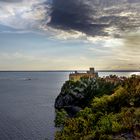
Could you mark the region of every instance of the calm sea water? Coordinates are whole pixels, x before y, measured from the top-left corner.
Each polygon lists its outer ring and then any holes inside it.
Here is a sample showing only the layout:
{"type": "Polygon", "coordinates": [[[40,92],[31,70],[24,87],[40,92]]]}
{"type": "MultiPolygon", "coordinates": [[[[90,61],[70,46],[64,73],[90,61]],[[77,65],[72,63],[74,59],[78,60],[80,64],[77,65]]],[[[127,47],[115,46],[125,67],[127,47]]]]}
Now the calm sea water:
{"type": "MultiPolygon", "coordinates": [[[[54,134],[56,130],[54,126],[55,111],[54,110],[54,103],[55,99],[59,93],[61,88],[63,84],[68,78],[69,73],[67,72],[0,72],[0,140],[43,140],[48,137],[48,140],[53,140],[54,138],[54,134]]],[[[116,73],[104,73],[103,72],[99,73],[100,76],[104,76],[112,74],[115,74],[121,76],[129,76],[134,73],[125,72],[121,73],[120,72],[116,73]]]]}

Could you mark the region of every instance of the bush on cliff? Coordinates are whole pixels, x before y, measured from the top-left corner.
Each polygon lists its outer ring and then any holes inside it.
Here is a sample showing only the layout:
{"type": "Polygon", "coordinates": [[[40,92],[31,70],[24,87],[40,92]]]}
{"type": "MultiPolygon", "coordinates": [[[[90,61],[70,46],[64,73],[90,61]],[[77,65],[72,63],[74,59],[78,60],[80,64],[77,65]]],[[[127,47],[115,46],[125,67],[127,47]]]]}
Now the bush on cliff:
{"type": "Polygon", "coordinates": [[[131,77],[126,79],[123,84],[118,85],[117,89],[115,86],[113,94],[110,94],[96,97],[94,96],[90,100],[90,104],[89,104],[78,113],[77,113],[75,117],[70,118],[68,117],[63,124],[62,130],[57,132],[55,138],[57,140],[125,140],[129,139],[133,140],[140,139],[140,76],[133,76],[131,77]]]}
{"type": "Polygon", "coordinates": [[[58,109],[64,108],[68,106],[77,106],[83,108],[89,105],[90,105],[90,103],[94,97],[99,97],[106,94],[107,95],[112,94],[117,86],[114,84],[109,82],[105,82],[105,80],[101,79],[95,79],[83,78],[79,81],[66,81],[66,82],[63,86],[59,95],[56,99],[55,104],[55,108],[58,109]]]}

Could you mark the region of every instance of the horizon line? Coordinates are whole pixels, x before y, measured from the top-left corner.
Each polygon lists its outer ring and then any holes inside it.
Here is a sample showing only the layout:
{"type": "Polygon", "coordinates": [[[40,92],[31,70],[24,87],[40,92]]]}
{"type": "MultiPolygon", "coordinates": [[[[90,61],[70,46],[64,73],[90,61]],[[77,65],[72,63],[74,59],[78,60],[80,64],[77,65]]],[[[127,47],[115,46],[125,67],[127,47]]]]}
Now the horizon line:
{"type": "MultiPolygon", "coordinates": [[[[82,71],[88,71],[86,70],[0,70],[0,72],[69,72],[82,71]]],[[[95,70],[95,72],[140,72],[140,70],[135,69],[133,70],[124,70],[126,69],[119,70],[115,69],[117,70],[106,70],[102,69],[104,70],[95,70]]]]}

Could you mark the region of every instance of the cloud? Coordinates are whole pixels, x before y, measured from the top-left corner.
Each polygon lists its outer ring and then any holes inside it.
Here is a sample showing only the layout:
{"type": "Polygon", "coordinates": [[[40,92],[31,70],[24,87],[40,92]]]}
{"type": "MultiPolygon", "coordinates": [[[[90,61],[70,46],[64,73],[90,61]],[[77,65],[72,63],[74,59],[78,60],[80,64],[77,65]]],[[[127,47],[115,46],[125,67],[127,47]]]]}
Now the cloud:
{"type": "Polygon", "coordinates": [[[108,26],[108,24],[106,23],[101,23],[91,22],[93,21],[93,17],[91,17],[91,13],[96,13],[97,11],[93,9],[92,8],[89,4],[84,2],[85,1],[76,0],[78,1],[73,0],[69,1],[61,0],[54,0],[53,3],[53,11],[51,15],[51,21],[49,25],[50,25],[59,29],[68,30],[74,30],[82,32],[87,34],[90,35],[104,34],[103,29],[103,28],[108,26]]]}
{"type": "Polygon", "coordinates": [[[39,30],[42,25],[48,23],[50,19],[49,14],[49,5],[45,5],[44,2],[46,0],[33,0],[27,1],[29,0],[16,1],[12,1],[8,0],[10,1],[4,1],[6,2],[0,1],[0,24],[3,25],[11,27],[16,29],[20,29],[39,30]],[[45,20],[45,21],[42,20],[46,19],[45,20]]]}
{"type": "Polygon", "coordinates": [[[128,34],[124,36],[124,47],[128,49],[132,50],[136,49],[138,51],[139,50],[140,52],[140,33],[135,33],[137,32],[129,34],[128,34]]]}
{"type": "Polygon", "coordinates": [[[3,25],[10,26],[10,27],[23,30],[23,29],[28,30],[42,30],[45,34],[45,32],[49,33],[55,37],[65,39],[72,38],[76,38],[76,40],[78,36],[83,39],[89,41],[89,36],[94,37],[100,36],[105,37],[113,37],[118,38],[122,37],[122,34],[133,31],[138,30],[140,23],[140,0],[109,0],[66,0],[25,0],[0,0],[0,24],[3,25]]]}
{"type": "Polygon", "coordinates": [[[0,2],[21,2],[23,0],[0,0],[0,2]]]}
{"type": "MultiPolygon", "coordinates": [[[[139,59],[140,61],[140,42],[138,46],[137,38],[136,41],[134,39],[129,45],[131,46],[126,46],[125,39],[114,39],[116,38],[108,39],[102,38],[102,40],[97,40],[92,44],[94,45],[90,46],[87,47],[89,51],[88,54],[93,56],[97,59],[96,60],[95,64],[98,64],[96,65],[102,67],[105,69],[139,69],[140,64],[139,59]],[[135,45],[136,43],[136,47],[135,45]],[[133,63],[133,67],[132,65],[133,63]]],[[[91,58],[92,60],[94,59],[92,58],[91,58]]]]}
{"type": "Polygon", "coordinates": [[[99,0],[87,0],[89,1],[81,0],[67,0],[69,1],[63,0],[53,0],[52,10],[51,17],[51,21],[49,25],[54,28],[59,29],[66,31],[74,30],[80,32],[84,33],[90,36],[107,36],[120,37],[123,32],[128,32],[132,30],[136,30],[139,27],[140,23],[140,14],[139,16],[140,8],[140,1],[138,0],[130,1],[132,0],[99,0]]]}

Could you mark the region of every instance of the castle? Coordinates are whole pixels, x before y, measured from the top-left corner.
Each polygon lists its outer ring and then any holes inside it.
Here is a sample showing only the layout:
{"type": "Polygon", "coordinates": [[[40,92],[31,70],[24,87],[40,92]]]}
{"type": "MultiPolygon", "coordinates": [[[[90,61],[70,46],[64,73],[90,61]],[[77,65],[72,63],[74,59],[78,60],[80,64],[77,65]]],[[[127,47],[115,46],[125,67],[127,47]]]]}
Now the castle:
{"type": "Polygon", "coordinates": [[[90,68],[89,71],[88,71],[85,73],[80,73],[76,71],[74,72],[76,73],[71,73],[69,76],[69,80],[76,81],[80,80],[82,77],[89,78],[97,78],[98,77],[98,73],[96,72],[95,72],[94,68],[90,68]]]}

